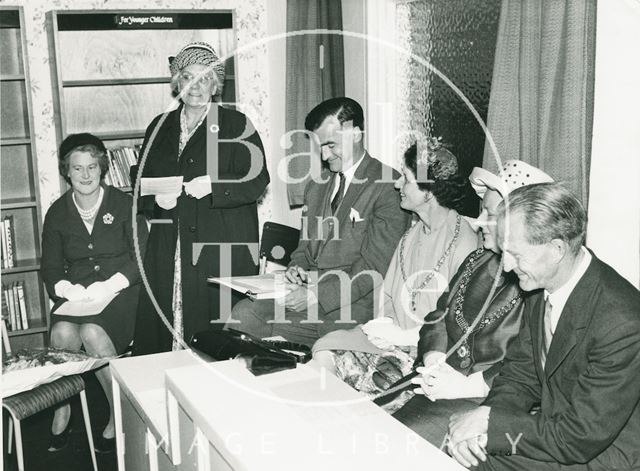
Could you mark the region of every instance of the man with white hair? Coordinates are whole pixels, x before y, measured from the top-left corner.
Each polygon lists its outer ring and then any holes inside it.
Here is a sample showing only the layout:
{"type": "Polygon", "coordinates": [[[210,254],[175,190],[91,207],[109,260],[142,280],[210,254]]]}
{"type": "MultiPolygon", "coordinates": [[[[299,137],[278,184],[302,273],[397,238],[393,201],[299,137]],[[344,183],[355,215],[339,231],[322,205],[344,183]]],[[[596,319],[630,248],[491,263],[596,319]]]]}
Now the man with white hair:
{"type": "Polygon", "coordinates": [[[452,416],[449,429],[449,452],[462,464],[484,470],[640,470],[640,296],[638,290],[583,246],[586,227],[586,212],[572,193],[559,184],[545,183],[521,188],[513,192],[498,210],[498,242],[504,254],[504,268],[517,274],[521,289],[534,293],[526,298],[521,331],[508,350],[504,365],[483,405],[469,412],[452,416]],[[537,405],[540,411],[532,414],[531,409],[537,405]]]}

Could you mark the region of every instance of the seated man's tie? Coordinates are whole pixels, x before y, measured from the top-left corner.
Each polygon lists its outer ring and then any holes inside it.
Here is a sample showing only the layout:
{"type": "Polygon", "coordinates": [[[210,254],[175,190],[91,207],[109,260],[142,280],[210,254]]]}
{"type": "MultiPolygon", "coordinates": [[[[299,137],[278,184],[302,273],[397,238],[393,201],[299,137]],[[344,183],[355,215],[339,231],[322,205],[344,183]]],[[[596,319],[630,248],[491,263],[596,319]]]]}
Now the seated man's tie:
{"type": "Polygon", "coordinates": [[[338,190],[334,196],[331,202],[331,206],[332,214],[335,214],[338,207],[344,196],[345,182],[346,179],[344,173],[340,172],[339,175],[340,180],[338,190]]]}
{"type": "Polygon", "coordinates": [[[553,335],[552,330],[552,321],[551,316],[553,308],[548,297],[545,301],[545,309],[543,323],[544,341],[541,358],[543,367],[545,366],[547,356],[552,339],[553,335]]]}

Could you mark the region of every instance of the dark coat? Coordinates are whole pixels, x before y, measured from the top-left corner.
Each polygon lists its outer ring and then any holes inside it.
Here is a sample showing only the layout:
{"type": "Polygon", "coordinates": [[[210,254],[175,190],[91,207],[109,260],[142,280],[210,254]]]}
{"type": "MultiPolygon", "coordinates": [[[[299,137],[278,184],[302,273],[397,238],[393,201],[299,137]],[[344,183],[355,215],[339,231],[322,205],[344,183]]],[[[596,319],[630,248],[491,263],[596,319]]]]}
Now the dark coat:
{"type": "MultiPolygon", "coordinates": [[[[259,136],[246,116],[237,111],[218,107],[219,139],[235,140],[239,142],[219,142],[217,149],[218,179],[212,183],[212,194],[198,200],[182,193],[174,209],[165,210],[156,205],[153,196],[140,197],[139,208],[149,219],[168,219],[170,224],[152,224],[144,267],[153,294],[168,322],[173,323],[172,303],[173,299],[174,260],[179,225],[181,252],[184,339],[188,341],[195,332],[209,328],[211,320],[219,319],[221,313],[227,315],[237,298],[221,300],[219,286],[206,282],[209,276],[249,275],[257,274],[257,262],[246,247],[224,248],[225,253],[231,252],[230,274],[221,272],[221,256],[219,247],[193,245],[200,243],[258,243],[258,226],[257,203],[269,182],[263,147],[259,136]],[[248,135],[244,141],[252,145],[260,159],[252,165],[250,152],[240,137],[248,135]],[[252,177],[244,182],[236,181],[247,176],[252,177]],[[203,249],[195,261],[198,248],[203,249]]],[[[167,114],[156,117],[147,129],[141,155],[141,176],[148,177],[183,176],[185,182],[207,174],[207,133],[210,127],[207,121],[195,131],[178,160],[178,151],[180,128],[180,108],[167,114]],[[152,141],[151,136],[157,128],[157,134],[152,141]]],[[[133,353],[141,354],[171,350],[172,335],[161,320],[146,290],[140,297],[133,353]]]]}
{"type": "Polygon", "coordinates": [[[607,265],[594,256],[591,263],[569,297],[559,320],[543,370],[540,354],[544,340],[543,327],[544,305],[543,293],[539,292],[526,299],[521,331],[509,351],[500,375],[495,381],[485,404],[491,406],[487,449],[489,453],[506,455],[512,452],[507,433],[513,442],[521,433],[516,452],[523,457],[542,462],[555,462],[567,465],[586,463],[583,470],[634,470],[640,468],[640,297],[639,291],[607,265]],[[535,403],[540,403],[540,412],[532,416],[529,411],[535,403]]]}
{"type": "Polygon", "coordinates": [[[330,201],[336,174],[326,170],[321,176],[322,182],[310,181],[305,190],[305,204],[303,208],[301,238],[297,249],[292,253],[290,265],[297,265],[307,270],[317,271],[320,277],[318,285],[318,302],[325,321],[318,327],[321,334],[340,328],[345,328],[345,324],[334,324],[340,317],[341,308],[350,309],[351,319],[361,325],[373,317],[373,293],[374,285],[371,276],[361,273],[368,270],[377,272],[382,281],[401,236],[409,225],[410,215],[401,209],[399,195],[393,184],[398,175],[396,171],[373,158],[367,153],[355,172],[354,177],[336,211],[335,218],[331,217],[330,201]],[[347,275],[351,281],[350,298],[341,297],[340,278],[327,274],[335,269],[347,275]],[[360,221],[354,219],[355,212],[359,213],[360,221]]]}
{"type": "MultiPolygon", "coordinates": [[[[42,275],[48,291],[55,303],[53,312],[66,300],[56,297],[54,286],[63,279],[86,287],[95,282],[106,280],[119,271],[129,280],[130,287],[125,289],[97,316],[71,317],[52,314],[52,323],[62,320],[77,323],[96,323],[104,328],[120,354],[132,340],[135,321],[135,307],[138,301],[140,278],[134,247],[132,217],[132,197],[110,186],[103,186],[105,192],[91,235],[87,230],[72,200],[72,190],[65,192],[48,210],[44,221],[42,243],[42,275]]],[[[140,218],[138,222],[138,238],[140,245],[140,253],[144,254],[147,235],[147,224],[140,218]]]]}
{"type": "MultiPolygon", "coordinates": [[[[482,371],[485,382],[490,386],[501,368],[508,346],[518,334],[520,326],[523,306],[522,298],[519,298],[504,315],[491,324],[470,335],[467,340],[471,354],[471,364],[466,368],[461,368],[460,359],[454,350],[446,361],[454,368],[467,375],[482,371]]],[[[498,286],[489,304],[485,315],[490,315],[505,306],[521,292],[518,286],[518,279],[511,273],[504,274],[498,273],[501,256],[489,250],[485,250],[476,261],[465,292],[462,307],[462,313],[468,324],[472,324],[486,300],[496,276],[502,276],[502,281],[498,286]]],[[[420,330],[417,361],[421,361],[425,353],[432,351],[449,352],[462,337],[464,333],[455,320],[454,302],[459,292],[463,276],[472,253],[461,265],[458,271],[451,281],[449,290],[443,293],[438,300],[437,309],[425,317],[426,322],[420,330]]]]}

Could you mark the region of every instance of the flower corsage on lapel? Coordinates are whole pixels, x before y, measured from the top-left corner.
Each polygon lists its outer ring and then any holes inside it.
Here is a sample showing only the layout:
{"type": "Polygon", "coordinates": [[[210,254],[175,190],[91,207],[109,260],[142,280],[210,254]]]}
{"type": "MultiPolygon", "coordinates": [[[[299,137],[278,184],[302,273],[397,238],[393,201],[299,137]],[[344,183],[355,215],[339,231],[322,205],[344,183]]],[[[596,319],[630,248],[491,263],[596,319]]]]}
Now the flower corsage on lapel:
{"type": "Polygon", "coordinates": [[[114,219],[113,215],[111,213],[107,213],[103,215],[103,223],[109,225],[113,223],[114,219]]]}

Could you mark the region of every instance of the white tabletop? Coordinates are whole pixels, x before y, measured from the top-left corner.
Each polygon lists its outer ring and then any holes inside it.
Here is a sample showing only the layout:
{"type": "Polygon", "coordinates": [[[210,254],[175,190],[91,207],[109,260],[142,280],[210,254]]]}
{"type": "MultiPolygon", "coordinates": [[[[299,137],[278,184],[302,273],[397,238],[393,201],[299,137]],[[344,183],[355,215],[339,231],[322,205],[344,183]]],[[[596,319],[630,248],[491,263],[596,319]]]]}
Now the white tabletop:
{"type": "Polygon", "coordinates": [[[165,372],[170,369],[196,365],[205,363],[189,349],[180,351],[116,359],[110,362],[110,367],[114,380],[118,382],[122,392],[131,402],[154,435],[158,443],[163,442],[163,438],[167,437],[168,426],[166,409],[165,372]]]}
{"type": "Polygon", "coordinates": [[[167,388],[209,441],[235,470],[316,470],[364,469],[371,470],[410,469],[431,469],[441,471],[461,471],[465,469],[445,454],[418,436],[363,396],[333,376],[324,374],[311,363],[294,369],[257,377],[252,375],[240,361],[233,360],[171,370],[166,373],[167,388]]]}

